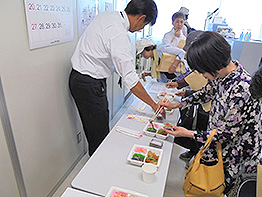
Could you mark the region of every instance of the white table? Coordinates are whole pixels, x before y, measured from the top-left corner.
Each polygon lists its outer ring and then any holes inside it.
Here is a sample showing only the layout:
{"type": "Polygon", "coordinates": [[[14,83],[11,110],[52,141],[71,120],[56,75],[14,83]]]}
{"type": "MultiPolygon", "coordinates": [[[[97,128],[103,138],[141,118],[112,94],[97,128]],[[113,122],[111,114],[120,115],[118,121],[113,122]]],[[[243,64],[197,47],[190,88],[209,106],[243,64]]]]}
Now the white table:
{"type": "MultiPolygon", "coordinates": [[[[153,197],[159,197],[163,196],[166,183],[166,180],[173,147],[173,136],[169,136],[166,140],[161,140],[164,142],[162,147],[163,155],[161,163],[155,175],[155,179],[153,183],[147,184],[142,181],[142,171],[141,167],[135,166],[129,163],[127,160],[128,155],[133,145],[136,144],[149,146],[149,143],[153,137],[144,136],[138,139],[123,134],[116,131],[114,127],[109,134],[72,182],[71,184],[73,188],[104,196],[106,195],[111,186],[114,186],[138,192],[153,197]]],[[[118,125],[135,130],[142,131],[146,124],[138,121],[127,119],[127,114],[131,112],[137,113],[128,108],[126,112],[116,124],[118,125]]],[[[178,114],[178,109],[172,114],[167,116],[167,120],[165,121],[176,123],[178,114]]],[[[153,110],[148,107],[145,109],[147,116],[153,116],[153,110]]],[[[138,101],[136,98],[132,104],[135,107],[138,101]]]]}
{"type": "Polygon", "coordinates": [[[68,187],[64,192],[61,197],[98,197],[97,195],[88,193],[81,191],[71,188],[68,187]]]}

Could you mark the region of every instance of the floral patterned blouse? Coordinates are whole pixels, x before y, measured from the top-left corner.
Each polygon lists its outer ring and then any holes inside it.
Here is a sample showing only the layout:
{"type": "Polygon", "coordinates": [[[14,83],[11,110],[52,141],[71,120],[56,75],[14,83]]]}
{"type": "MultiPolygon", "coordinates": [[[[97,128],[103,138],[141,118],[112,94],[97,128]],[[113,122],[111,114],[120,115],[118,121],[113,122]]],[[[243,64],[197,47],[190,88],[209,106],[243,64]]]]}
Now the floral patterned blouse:
{"type": "MultiPolygon", "coordinates": [[[[226,186],[232,185],[238,173],[255,173],[259,161],[262,145],[262,136],[261,117],[259,100],[252,98],[249,89],[251,77],[238,62],[234,62],[238,67],[224,78],[220,78],[210,82],[201,90],[181,100],[183,108],[192,104],[203,103],[207,102],[211,100],[212,104],[209,114],[209,121],[207,131],[195,131],[195,139],[200,142],[205,142],[211,132],[214,128],[218,129],[213,141],[219,141],[222,145],[222,152],[224,169],[226,186]]],[[[216,149],[215,144],[213,142],[204,156],[207,160],[216,158],[216,149]]]]}

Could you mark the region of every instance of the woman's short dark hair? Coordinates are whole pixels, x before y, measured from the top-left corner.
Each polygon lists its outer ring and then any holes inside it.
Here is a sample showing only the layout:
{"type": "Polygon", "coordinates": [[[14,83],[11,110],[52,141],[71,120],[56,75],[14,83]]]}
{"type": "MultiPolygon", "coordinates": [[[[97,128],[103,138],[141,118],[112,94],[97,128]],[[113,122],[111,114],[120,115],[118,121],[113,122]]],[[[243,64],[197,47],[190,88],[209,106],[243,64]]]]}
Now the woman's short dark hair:
{"type": "Polygon", "coordinates": [[[253,76],[251,81],[249,89],[252,96],[257,99],[262,98],[262,67],[259,67],[261,68],[257,71],[256,72],[253,76]]]}
{"type": "Polygon", "coordinates": [[[185,21],[185,15],[181,12],[177,12],[173,14],[172,17],[172,22],[176,21],[174,20],[178,18],[183,18],[185,21]]]}
{"type": "Polygon", "coordinates": [[[125,9],[125,12],[129,15],[146,15],[145,22],[149,22],[152,26],[155,24],[158,13],[157,7],[154,1],[152,0],[131,0],[127,5],[125,9]]]}
{"type": "Polygon", "coordinates": [[[227,67],[231,60],[231,47],[228,43],[224,38],[224,37],[219,34],[215,32],[208,31],[204,31],[206,32],[201,33],[196,40],[192,43],[187,52],[187,60],[189,65],[191,69],[196,70],[201,73],[205,73],[205,72],[209,73],[214,76],[216,76],[218,71],[226,67],[227,67]]]}

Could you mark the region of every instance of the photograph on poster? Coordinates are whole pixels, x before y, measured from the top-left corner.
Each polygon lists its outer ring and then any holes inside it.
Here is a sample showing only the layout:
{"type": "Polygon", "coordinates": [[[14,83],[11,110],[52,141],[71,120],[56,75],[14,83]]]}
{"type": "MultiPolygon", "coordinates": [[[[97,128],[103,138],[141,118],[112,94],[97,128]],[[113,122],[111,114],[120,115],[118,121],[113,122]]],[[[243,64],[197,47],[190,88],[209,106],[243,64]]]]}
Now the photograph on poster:
{"type": "Polygon", "coordinates": [[[94,17],[98,14],[99,10],[99,0],[79,0],[79,12],[78,21],[80,21],[79,28],[79,37],[90,23],[94,17]]]}
{"type": "Polygon", "coordinates": [[[111,1],[107,2],[106,0],[105,5],[105,11],[113,11],[113,2],[111,1]]]}

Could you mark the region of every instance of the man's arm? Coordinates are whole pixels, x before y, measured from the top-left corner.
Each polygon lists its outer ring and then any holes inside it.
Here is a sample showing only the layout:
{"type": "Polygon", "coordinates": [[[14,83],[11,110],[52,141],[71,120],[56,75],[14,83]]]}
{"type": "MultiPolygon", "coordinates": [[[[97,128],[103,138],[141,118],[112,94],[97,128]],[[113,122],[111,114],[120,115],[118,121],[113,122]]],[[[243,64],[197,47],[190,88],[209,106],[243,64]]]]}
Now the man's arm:
{"type": "Polygon", "coordinates": [[[159,105],[153,101],[153,100],[148,94],[141,83],[140,82],[139,80],[138,83],[130,90],[133,94],[146,103],[150,106],[151,106],[154,111],[156,111],[158,109],[159,105]]]}

